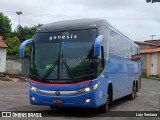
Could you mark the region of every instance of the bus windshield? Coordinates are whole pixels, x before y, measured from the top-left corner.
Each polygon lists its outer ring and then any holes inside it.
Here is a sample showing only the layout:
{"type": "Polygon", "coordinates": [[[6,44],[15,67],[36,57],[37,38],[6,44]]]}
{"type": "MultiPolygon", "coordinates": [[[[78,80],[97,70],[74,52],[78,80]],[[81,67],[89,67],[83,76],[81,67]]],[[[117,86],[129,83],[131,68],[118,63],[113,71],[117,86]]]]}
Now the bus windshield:
{"type": "Polygon", "coordinates": [[[39,78],[45,82],[58,83],[65,83],[70,82],[81,81],[91,79],[93,79],[95,75],[94,71],[95,71],[94,59],[93,50],[94,41],[96,38],[96,29],[90,29],[88,30],[70,31],[42,33],[37,33],[36,37],[35,37],[32,51],[31,60],[30,75],[32,76],[30,77],[35,76],[39,78]]]}

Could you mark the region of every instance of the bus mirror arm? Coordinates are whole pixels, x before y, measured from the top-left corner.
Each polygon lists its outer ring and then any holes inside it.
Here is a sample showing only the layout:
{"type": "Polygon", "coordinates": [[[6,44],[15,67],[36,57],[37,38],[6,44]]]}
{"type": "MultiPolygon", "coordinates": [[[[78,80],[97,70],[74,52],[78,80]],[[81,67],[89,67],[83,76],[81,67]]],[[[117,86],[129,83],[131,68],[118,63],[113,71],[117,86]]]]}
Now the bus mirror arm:
{"type": "Polygon", "coordinates": [[[101,66],[103,69],[105,65],[104,58],[104,48],[105,47],[101,46],[101,66]]]}
{"type": "Polygon", "coordinates": [[[96,39],[94,45],[94,56],[97,57],[100,55],[101,45],[103,39],[103,35],[99,35],[96,39]]]}
{"type": "Polygon", "coordinates": [[[33,39],[27,39],[29,40],[25,40],[20,46],[20,58],[22,58],[23,59],[25,55],[25,49],[26,45],[27,45],[33,42],[33,39]]]}

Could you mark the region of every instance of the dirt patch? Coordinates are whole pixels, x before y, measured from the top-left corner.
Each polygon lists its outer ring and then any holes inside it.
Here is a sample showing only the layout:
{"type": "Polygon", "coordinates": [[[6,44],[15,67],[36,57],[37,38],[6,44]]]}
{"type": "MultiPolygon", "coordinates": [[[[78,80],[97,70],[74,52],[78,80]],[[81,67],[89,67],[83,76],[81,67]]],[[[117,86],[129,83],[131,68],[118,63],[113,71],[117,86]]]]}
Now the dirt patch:
{"type": "Polygon", "coordinates": [[[12,74],[8,74],[4,76],[0,76],[0,80],[1,82],[4,81],[19,82],[27,82],[28,81],[28,77],[23,75],[16,75],[12,74]]]}

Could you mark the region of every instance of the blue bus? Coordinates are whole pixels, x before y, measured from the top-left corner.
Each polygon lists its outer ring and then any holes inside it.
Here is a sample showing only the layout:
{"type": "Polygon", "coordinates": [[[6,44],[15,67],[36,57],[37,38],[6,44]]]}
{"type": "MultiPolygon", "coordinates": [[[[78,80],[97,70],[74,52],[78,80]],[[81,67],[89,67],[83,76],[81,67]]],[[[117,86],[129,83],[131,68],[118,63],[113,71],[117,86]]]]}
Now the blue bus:
{"type": "Polygon", "coordinates": [[[116,100],[125,96],[129,96],[130,99],[134,99],[136,97],[137,93],[141,87],[141,64],[139,54],[139,48],[137,44],[136,44],[127,37],[112,26],[104,19],[78,19],[74,20],[67,20],[56,22],[51,23],[41,26],[37,31],[34,39],[29,39],[23,42],[20,47],[20,57],[23,59],[25,56],[25,46],[32,43],[32,49],[30,61],[29,82],[30,87],[29,92],[30,103],[34,105],[41,105],[50,106],[51,108],[64,107],[75,107],[94,108],[98,108],[102,112],[108,111],[108,106],[111,105],[112,101],[116,100]]]}

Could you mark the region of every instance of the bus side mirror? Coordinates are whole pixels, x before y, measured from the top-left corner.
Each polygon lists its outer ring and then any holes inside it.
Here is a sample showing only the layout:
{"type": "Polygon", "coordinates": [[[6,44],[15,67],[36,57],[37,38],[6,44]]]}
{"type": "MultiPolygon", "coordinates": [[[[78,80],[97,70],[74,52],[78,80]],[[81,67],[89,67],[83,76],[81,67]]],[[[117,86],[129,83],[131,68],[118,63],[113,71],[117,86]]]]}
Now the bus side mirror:
{"type": "Polygon", "coordinates": [[[33,41],[33,39],[27,39],[29,40],[25,40],[25,41],[21,43],[20,48],[20,58],[22,58],[23,59],[25,55],[25,49],[26,45],[31,44],[33,41]]]}
{"type": "Polygon", "coordinates": [[[100,55],[101,45],[103,39],[103,35],[99,35],[96,39],[94,45],[94,56],[97,57],[100,55]]]}

